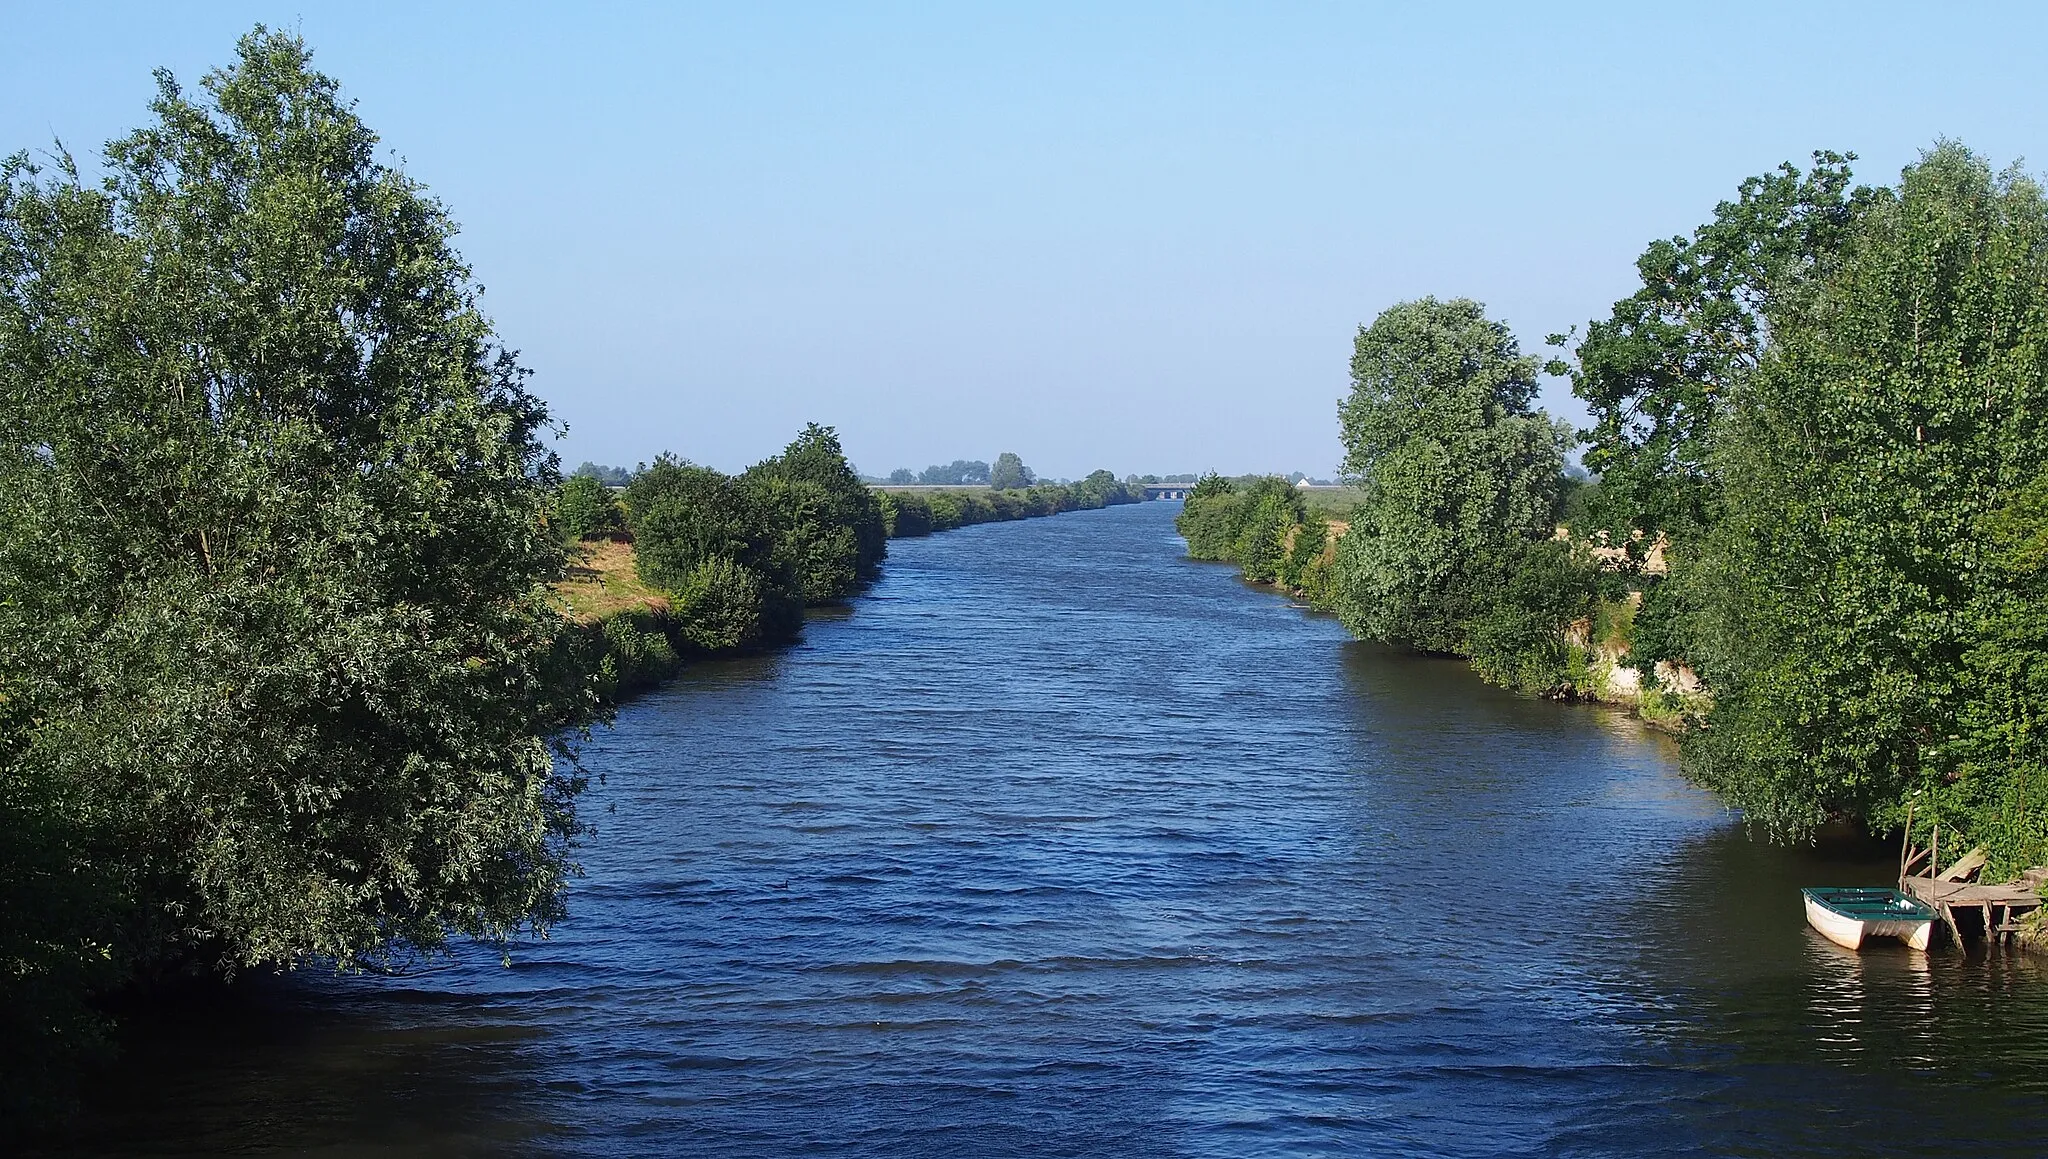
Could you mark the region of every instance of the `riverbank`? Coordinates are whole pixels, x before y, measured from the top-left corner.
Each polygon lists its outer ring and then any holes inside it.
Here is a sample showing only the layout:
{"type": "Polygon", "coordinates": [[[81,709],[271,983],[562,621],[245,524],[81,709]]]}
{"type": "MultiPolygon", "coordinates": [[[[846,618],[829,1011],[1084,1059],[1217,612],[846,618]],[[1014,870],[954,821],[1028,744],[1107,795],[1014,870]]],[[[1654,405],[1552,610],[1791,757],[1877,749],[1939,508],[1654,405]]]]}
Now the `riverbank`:
{"type": "Polygon", "coordinates": [[[1091,510],[1145,501],[1143,494],[1119,482],[1108,471],[1098,471],[1073,484],[1038,484],[1028,488],[997,490],[982,488],[938,489],[906,486],[873,488],[882,506],[885,525],[889,538],[912,538],[983,523],[1044,517],[1079,510],[1091,510]]]}
{"type": "MultiPolygon", "coordinates": [[[[1595,703],[1625,708],[1649,725],[1673,734],[1683,733],[1702,719],[1712,703],[1690,669],[1660,661],[1648,673],[1631,664],[1631,637],[1641,592],[1609,592],[1589,581],[1583,601],[1570,612],[1555,612],[1549,628],[1521,626],[1522,633],[1539,637],[1520,644],[1521,651],[1543,653],[1545,676],[1540,682],[1527,679],[1528,666],[1487,665],[1466,652],[1443,652],[1467,661],[1489,682],[1551,700],[1595,703]]],[[[1338,612],[1337,558],[1340,544],[1350,529],[1351,506],[1322,503],[1275,478],[1243,482],[1209,481],[1188,502],[1176,524],[1193,559],[1236,564],[1244,581],[1273,589],[1322,612],[1338,612]]],[[[1561,528],[1557,550],[1595,579],[1614,570],[1616,554],[1591,543],[1576,542],[1561,528]]]]}
{"type": "MultiPolygon", "coordinates": [[[[571,543],[567,573],[554,589],[573,626],[570,647],[581,670],[598,674],[600,698],[614,707],[673,678],[692,661],[742,656],[772,649],[788,641],[756,641],[740,647],[708,648],[692,640],[675,614],[671,596],[642,578],[634,542],[622,536],[571,543]]],[[[1144,501],[1110,478],[1107,486],[1088,486],[1089,482],[1000,491],[958,489],[914,494],[875,489],[882,508],[885,529],[889,539],[915,538],[982,523],[1028,519],[1144,501]]]]}
{"type": "Polygon", "coordinates": [[[1567,709],[1484,686],[1462,663],[1394,653],[1246,591],[1231,572],[1182,559],[1165,502],[900,542],[857,616],[812,621],[801,656],[694,664],[584,746],[596,838],[549,941],[513,947],[514,967],[478,946],[407,977],[266,976],[204,1014],[138,1027],[121,1064],[95,1082],[70,1158],[246,1154],[619,1155],[855,1159],[891,1154],[1213,1156],[1256,1154],[1673,1156],[1827,1154],[1836,1122],[1867,1123],[1892,1151],[1937,1154],[1956,1138],[1989,1155],[2026,1155],[2048,1118],[2037,1047],[2048,1032],[2048,971],[2030,957],[1842,953],[1804,927],[1799,885],[1889,881],[1898,850],[1853,838],[1782,849],[1753,844],[1715,799],[1685,784],[1669,741],[1609,709],[1567,709]],[[1633,915],[1572,929],[1500,914],[1555,914],[1563,901],[1576,913],[1633,915]]]}

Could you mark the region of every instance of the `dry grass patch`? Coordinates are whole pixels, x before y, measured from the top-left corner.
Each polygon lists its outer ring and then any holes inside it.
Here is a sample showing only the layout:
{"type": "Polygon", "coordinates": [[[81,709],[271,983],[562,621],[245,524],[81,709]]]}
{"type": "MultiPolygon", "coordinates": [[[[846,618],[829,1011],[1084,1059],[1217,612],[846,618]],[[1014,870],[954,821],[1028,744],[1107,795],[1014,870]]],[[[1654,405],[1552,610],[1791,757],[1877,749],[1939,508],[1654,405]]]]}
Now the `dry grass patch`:
{"type": "Polygon", "coordinates": [[[605,540],[581,542],[571,547],[568,573],[556,588],[572,618],[582,622],[593,622],[623,612],[643,610],[665,611],[668,605],[665,597],[642,581],[637,574],[635,551],[630,543],[605,540]]]}

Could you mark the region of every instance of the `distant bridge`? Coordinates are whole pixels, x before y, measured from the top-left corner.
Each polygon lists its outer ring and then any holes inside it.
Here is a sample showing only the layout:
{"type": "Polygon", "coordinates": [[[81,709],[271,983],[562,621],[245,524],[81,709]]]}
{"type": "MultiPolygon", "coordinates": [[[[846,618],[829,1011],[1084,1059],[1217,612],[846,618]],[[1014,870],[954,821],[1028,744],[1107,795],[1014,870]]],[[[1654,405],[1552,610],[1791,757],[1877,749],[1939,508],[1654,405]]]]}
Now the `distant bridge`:
{"type": "Polygon", "coordinates": [[[1196,484],[1186,483],[1175,483],[1173,484],[1148,484],[1142,485],[1143,496],[1148,500],[1186,500],[1192,493],[1196,484]]]}

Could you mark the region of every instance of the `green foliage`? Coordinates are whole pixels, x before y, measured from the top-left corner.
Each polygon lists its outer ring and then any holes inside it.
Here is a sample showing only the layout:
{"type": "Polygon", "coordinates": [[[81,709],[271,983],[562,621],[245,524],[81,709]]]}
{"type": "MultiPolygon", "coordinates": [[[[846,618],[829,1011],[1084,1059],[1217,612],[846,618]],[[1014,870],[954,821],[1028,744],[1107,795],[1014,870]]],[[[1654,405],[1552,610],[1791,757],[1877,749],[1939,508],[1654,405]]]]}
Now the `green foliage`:
{"type": "Polygon", "coordinates": [[[1702,548],[1704,668],[1715,697],[1711,723],[1687,744],[1690,767],[1765,832],[1796,839],[1836,814],[1892,820],[1913,791],[1963,839],[1982,841],[2025,783],[2032,750],[2016,734],[2036,661],[2022,551],[1996,564],[1998,511],[2028,511],[2022,490],[2048,463],[2048,221],[2039,187],[2014,173],[1998,176],[1961,146],[1942,145],[1906,171],[1899,189],[1871,196],[1839,262],[1771,315],[1771,348],[1738,393],[1714,453],[1727,511],[1702,548]]]}
{"type": "Polygon", "coordinates": [[[1311,518],[1299,491],[1285,479],[1277,476],[1254,476],[1237,482],[1212,474],[1199,480],[1176,520],[1176,528],[1187,542],[1190,558],[1237,562],[1246,581],[1277,584],[1327,606],[1329,595],[1329,567],[1323,551],[1329,537],[1328,521],[1320,516],[1311,518]]]}
{"type": "MultiPolygon", "coordinates": [[[[841,497],[817,482],[774,475],[743,477],[767,523],[772,539],[772,572],[791,576],[794,594],[806,605],[824,604],[853,594],[874,571],[863,572],[861,544],[856,527],[848,524],[851,518],[867,519],[866,509],[855,515],[844,510],[841,497]]],[[[873,531],[879,540],[886,535],[879,504],[863,486],[861,495],[873,509],[873,531]]]]}
{"type": "Polygon", "coordinates": [[[1205,498],[1191,495],[1176,518],[1176,528],[1186,541],[1190,558],[1201,560],[1231,561],[1244,525],[1247,505],[1244,497],[1231,492],[1212,494],[1205,498]]]}
{"type": "Polygon", "coordinates": [[[889,533],[892,538],[927,534],[987,522],[1045,516],[1075,510],[1087,510],[1142,501],[1142,495],[1120,483],[1108,471],[1098,471],[1072,485],[1038,484],[1023,490],[938,491],[921,494],[881,493],[885,509],[893,512],[889,533]]]}
{"type": "Polygon", "coordinates": [[[589,477],[608,487],[615,488],[623,488],[631,482],[633,473],[625,468],[601,465],[586,460],[573,471],[571,477],[589,477]]]}
{"type": "Polygon", "coordinates": [[[564,480],[557,495],[557,520],[563,536],[570,540],[600,539],[622,533],[624,529],[624,512],[609,488],[592,475],[575,475],[564,480]]]}
{"type": "Polygon", "coordinates": [[[1986,844],[1992,878],[2048,860],[2048,738],[2043,732],[2044,705],[2048,705],[2048,472],[2042,473],[1979,525],[1988,577],[2007,597],[1983,602],[1970,627],[1961,673],[1955,782],[1941,787],[1951,832],[1960,827],[1969,840],[1986,844]]]}
{"type": "Polygon", "coordinates": [[[919,495],[884,492],[879,497],[883,511],[886,533],[891,538],[919,537],[931,534],[934,529],[934,516],[931,504],[924,496],[919,495]]]}
{"type": "Polygon", "coordinates": [[[364,962],[469,936],[499,943],[560,917],[577,782],[550,739],[592,717],[594,682],[555,667],[565,628],[548,595],[564,552],[546,520],[557,482],[543,407],[481,313],[446,212],[409,178],[374,161],[376,140],[295,38],[258,31],[192,96],[161,74],[152,124],[106,148],[106,181],[88,186],[66,157],[45,177],[19,157],[0,167],[0,769],[1,1008],[8,1010],[10,1057],[48,1063],[90,1031],[76,999],[141,970],[364,962]]]}
{"type": "Polygon", "coordinates": [[[1016,453],[1003,452],[999,456],[989,474],[989,486],[998,491],[1028,488],[1035,483],[1035,476],[1016,453]]]}
{"type": "Polygon", "coordinates": [[[1291,530],[1300,525],[1305,515],[1297,493],[1282,480],[1275,478],[1270,485],[1244,494],[1240,508],[1245,514],[1233,547],[1233,555],[1247,581],[1269,583],[1277,581],[1286,555],[1286,541],[1291,530]]]}
{"type": "Polygon", "coordinates": [[[1555,526],[1567,434],[1534,407],[1536,366],[1503,325],[1487,319],[1477,302],[1426,298],[1393,306],[1358,334],[1352,366],[1353,391],[1340,410],[1347,471],[1365,491],[1339,548],[1336,609],[1346,626],[1365,637],[1429,651],[1464,652],[1468,621],[1480,611],[1499,558],[1517,558],[1522,542],[1549,538],[1555,526]]]}
{"type": "Polygon", "coordinates": [[[729,558],[718,556],[698,562],[675,590],[672,612],[685,638],[698,648],[713,652],[743,649],[756,643],[762,637],[770,596],[759,576],[729,558]]]}
{"type": "Polygon", "coordinates": [[[1704,593],[1711,587],[1712,573],[1690,556],[1674,550],[1668,554],[1671,570],[1667,578],[1648,578],[1642,588],[1642,601],[1633,618],[1630,636],[1630,653],[1647,673],[1660,661],[1698,668],[1713,651],[1713,642],[1706,630],[1708,622],[1704,593]]]}
{"type": "Polygon", "coordinates": [[[607,698],[615,702],[671,676],[680,666],[680,658],[668,636],[666,622],[652,613],[624,613],[605,618],[596,628],[602,639],[602,653],[599,668],[607,698]]]}
{"type": "Polygon", "coordinates": [[[771,571],[787,571],[794,579],[796,592],[805,603],[816,604],[848,597],[874,578],[886,553],[887,534],[880,502],[848,463],[834,429],[812,423],[780,455],[753,466],[741,477],[773,524],[778,565],[771,571]]]}
{"type": "Polygon", "coordinates": [[[1759,364],[1777,304],[1809,279],[1830,267],[1871,192],[1850,189],[1852,155],[1819,152],[1807,173],[1789,164],[1741,183],[1736,200],[1718,205],[1714,219],[1686,238],[1659,239],[1637,261],[1643,288],[1615,304],[1610,318],[1591,324],[1572,368],[1554,363],[1555,372],[1569,373],[1593,420],[1583,461],[1601,479],[1607,528],[1629,543],[1628,532],[1639,531],[1687,540],[1713,520],[1722,485],[1712,452],[1729,399],[1759,364]]]}
{"type": "MultiPolygon", "coordinates": [[[[1583,549],[1561,539],[1512,541],[1486,560],[1494,574],[1483,593],[1472,600],[1474,610],[1466,629],[1470,659],[1476,671],[1488,681],[1534,695],[1568,695],[1577,692],[1586,662],[1586,645],[1569,640],[1567,629],[1595,610],[1596,572],[1583,549]]],[[[1605,643],[1611,625],[1594,616],[1589,643],[1605,643]]]]}
{"type": "Polygon", "coordinates": [[[1068,488],[1072,498],[1072,505],[1079,509],[1096,509],[1138,501],[1141,497],[1115,478],[1112,472],[1100,468],[1068,488]]]}
{"type": "Polygon", "coordinates": [[[936,486],[972,486],[985,485],[990,482],[990,466],[984,461],[956,460],[948,465],[934,465],[921,472],[915,481],[922,484],[936,486]]]}
{"type": "Polygon", "coordinates": [[[677,592],[701,563],[721,557],[741,564],[786,588],[794,589],[794,579],[778,569],[777,542],[770,525],[771,517],[761,506],[758,492],[734,477],[663,454],[637,474],[624,497],[635,545],[639,575],[647,584],[664,591],[677,592]]]}
{"type": "Polygon", "coordinates": [[[1328,552],[1331,529],[1329,520],[1319,515],[1309,514],[1297,523],[1286,543],[1286,551],[1279,564],[1275,581],[1284,587],[1299,590],[1307,587],[1309,577],[1328,552]]]}
{"type": "Polygon", "coordinates": [[[855,592],[878,571],[888,534],[884,501],[861,482],[845,459],[833,429],[812,424],[781,454],[734,477],[663,454],[635,475],[624,496],[642,581],[672,597],[669,629],[680,647],[703,652],[729,651],[790,640],[801,631],[803,606],[837,600],[855,592]]]}

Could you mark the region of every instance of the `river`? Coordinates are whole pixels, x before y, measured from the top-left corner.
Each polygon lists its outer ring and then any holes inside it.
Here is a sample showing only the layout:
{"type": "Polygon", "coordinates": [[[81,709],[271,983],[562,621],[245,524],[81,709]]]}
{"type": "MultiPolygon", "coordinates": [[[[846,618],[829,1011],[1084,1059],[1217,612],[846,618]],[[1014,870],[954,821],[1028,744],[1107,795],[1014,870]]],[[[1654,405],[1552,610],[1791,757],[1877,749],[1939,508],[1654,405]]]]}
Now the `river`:
{"type": "Polygon", "coordinates": [[[1186,561],[1170,524],[1179,504],[1155,503],[898,540],[874,590],[776,656],[703,665],[624,710],[588,747],[590,839],[567,922],[511,959],[473,950],[409,978],[268,978],[136,1023],[121,1061],[94,1093],[75,1154],[990,1156],[2027,1154],[2048,1152],[2048,970],[2027,955],[1839,951],[1803,926],[1798,885],[1884,881],[1893,871],[1884,851],[1854,844],[1790,851],[1754,846],[1718,802],[1682,781],[1671,742],[1614,710],[1524,700],[1484,686],[1459,663],[1387,654],[1219,567],[1186,561]]]}

